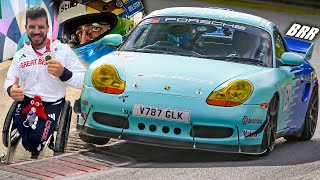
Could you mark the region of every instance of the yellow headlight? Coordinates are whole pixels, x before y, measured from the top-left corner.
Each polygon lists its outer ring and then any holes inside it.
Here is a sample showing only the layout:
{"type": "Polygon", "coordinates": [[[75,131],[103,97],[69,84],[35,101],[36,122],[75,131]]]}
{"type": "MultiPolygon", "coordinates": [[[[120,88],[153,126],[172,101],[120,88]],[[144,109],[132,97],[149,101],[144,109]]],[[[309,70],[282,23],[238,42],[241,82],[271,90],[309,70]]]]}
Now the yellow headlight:
{"type": "Polygon", "coordinates": [[[113,66],[105,64],[95,69],[92,74],[92,82],[94,87],[98,90],[105,93],[116,94],[122,94],[125,88],[125,82],[122,80],[120,78],[118,74],[116,69],[113,66]]]}
{"type": "Polygon", "coordinates": [[[246,101],[251,95],[253,90],[253,86],[250,81],[246,80],[236,80],[221,90],[216,92],[212,92],[208,97],[206,101],[208,105],[225,106],[230,107],[239,105],[246,101]]]}

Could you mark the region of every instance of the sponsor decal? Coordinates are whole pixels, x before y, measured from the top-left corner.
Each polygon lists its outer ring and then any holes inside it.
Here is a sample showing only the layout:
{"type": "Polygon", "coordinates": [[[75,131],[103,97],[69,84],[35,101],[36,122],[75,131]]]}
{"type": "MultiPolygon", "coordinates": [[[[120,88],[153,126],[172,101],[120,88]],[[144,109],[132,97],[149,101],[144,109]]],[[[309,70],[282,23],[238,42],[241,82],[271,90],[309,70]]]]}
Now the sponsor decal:
{"type": "Polygon", "coordinates": [[[100,45],[94,48],[93,52],[96,52],[105,46],[104,44],[100,44],[100,45]]]}
{"type": "Polygon", "coordinates": [[[306,40],[310,40],[310,41],[314,39],[319,32],[319,28],[315,27],[311,27],[306,25],[302,25],[298,23],[294,23],[286,33],[287,36],[289,36],[298,38],[306,40]]]}
{"type": "Polygon", "coordinates": [[[60,12],[62,13],[64,11],[74,7],[78,5],[78,2],[76,1],[70,1],[70,3],[65,4],[60,7],[60,12]]]}
{"type": "Polygon", "coordinates": [[[127,11],[128,16],[131,17],[137,13],[143,10],[143,6],[141,2],[139,1],[141,0],[133,1],[135,0],[127,2],[124,6],[127,11]]]}
{"type": "Polygon", "coordinates": [[[81,100],[81,103],[85,105],[88,105],[88,101],[86,100],[81,100]]]}
{"type": "Polygon", "coordinates": [[[161,18],[155,18],[150,21],[152,23],[159,23],[160,19],[161,18]]]}
{"type": "Polygon", "coordinates": [[[141,2],[139,1],[138,1],[133,4],[129,6],[128,7],[129,12],[133,12],[134,11],[141,6],[141,2]]]}
{"type": "Polygon", "coordinates": [[[245,137],[246,138],[257,138],[258,137],[257,134],[251,135],[249,135],[255,132],[255,130],[245,130],[244,129],[243,134],[245,137]]]}
{"type": "Polygon", "coordinates": [[[185,22],[197,24],[211,25],[225,27],[237,29],[241,30],[245,30],[246,28],[245,26],[232,23],[229,23],[218,21],[203,19],[197,19],[191,18],[193,19],[187,18],[182,18],[176,17],[178,18],[171,17],[173,18],[165,18],[164,22],[182,22],[187,23],[185,22]]]}
{"type": "Polygon", "coordinates": [[[284,105],[283,107],[283,111],[287,111],[289,106],[291,95],[292,84],[291,83],[287,85],[286,90],[286,95],[284,105]]]}
{"type": "Polygon", "coordinates": [[[252,119],[247,116],[244,116],[242,120],[242,123],[245,124],[261,124],[262,122],[262,120],[258,118],[259,119],[252,119]]]}

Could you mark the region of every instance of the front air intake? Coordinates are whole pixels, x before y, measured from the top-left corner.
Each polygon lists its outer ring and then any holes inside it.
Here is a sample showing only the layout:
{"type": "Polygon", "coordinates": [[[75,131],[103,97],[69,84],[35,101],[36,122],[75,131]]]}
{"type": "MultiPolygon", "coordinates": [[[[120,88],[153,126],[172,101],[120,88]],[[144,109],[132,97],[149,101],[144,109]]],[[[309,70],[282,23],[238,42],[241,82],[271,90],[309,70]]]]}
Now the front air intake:
{"type": "MultiPolygon", "coordinates": [[[[232,128],[222,127],[204,126],[193,126],[194,133],[194,137],[205,138],[226,138],[231,137],[234,131],[232,128]]],[[[192,138],[193,134],[192,129],[191,128],[190,135],[192,138]]]]}
{"type": "Polygon", "coordinates": [[[120,128],[128,129],[129,128],[129,124],[127,118],[125,117],[115,115],[104,113],[98,112],[94,112],[93,115],[93,119],[97,122],[101,124],[113,127],[120,128]]]}

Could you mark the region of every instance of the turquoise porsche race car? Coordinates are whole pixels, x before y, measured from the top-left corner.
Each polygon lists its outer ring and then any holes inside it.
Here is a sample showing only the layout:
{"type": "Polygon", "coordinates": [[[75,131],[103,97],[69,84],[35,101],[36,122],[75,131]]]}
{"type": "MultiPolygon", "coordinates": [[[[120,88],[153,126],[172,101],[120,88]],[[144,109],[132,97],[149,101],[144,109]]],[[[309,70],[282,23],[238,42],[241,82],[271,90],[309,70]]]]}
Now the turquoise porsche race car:
{"type": "Polygon", "coordinates": [[[269,154],[274,148],[276,139],[283,136],[287,141],[302,140],[310,140],[315,132],[318,115],[318,80],[315,70],[310,63],[314,45],[309,42],[283,37],[274,23],[260,17],[222,8],[212,8],[179,7],[163,9],[153,12],[143,19],[123,43],[120,35],[106,35],[105,40],[115,45],[121,45],[118,50],[102,57],[91,64],[85,76],[85,84],[81,94],[81,98],[75,105],[78,114],[77,130],[82,141],[101,145],[108,142],[111,137],[144,144],[176,148],[198,149],[211,151],[250,154],[269,154]]]}

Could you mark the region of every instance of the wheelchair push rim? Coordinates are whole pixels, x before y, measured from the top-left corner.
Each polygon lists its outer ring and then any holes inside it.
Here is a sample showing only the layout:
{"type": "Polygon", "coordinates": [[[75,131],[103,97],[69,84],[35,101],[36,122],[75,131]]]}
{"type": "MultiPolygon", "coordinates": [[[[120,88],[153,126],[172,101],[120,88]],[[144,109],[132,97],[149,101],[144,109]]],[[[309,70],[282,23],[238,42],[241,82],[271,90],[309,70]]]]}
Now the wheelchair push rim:
{"type": "Polygon", "coordinates": [[[13,113],[16,108],[17,102],[13,102],[13,103],[10,108],[6,116],[6,117],[3,128],[2,135],[2,140],[5,147],[11,147],[15,145],[19,140],[20,139],[20,135],[13,121],[12,116],[13,118],[13,113]]]}
{"type": "Polygon", "coordinates": [[[69,134],[70,126],[71,122],[72,110],[70,103],[70,101],[66,101],[64,105],[62,112],[61,110],[61,115],[59,116],[59,120],[56,125],[58,126],[57,129],[57,133],[56,135],[54,148],[53,150],[55,155],[62,154],[60,153],[65,153],[67,148],[67,143],[69,134]]]}

